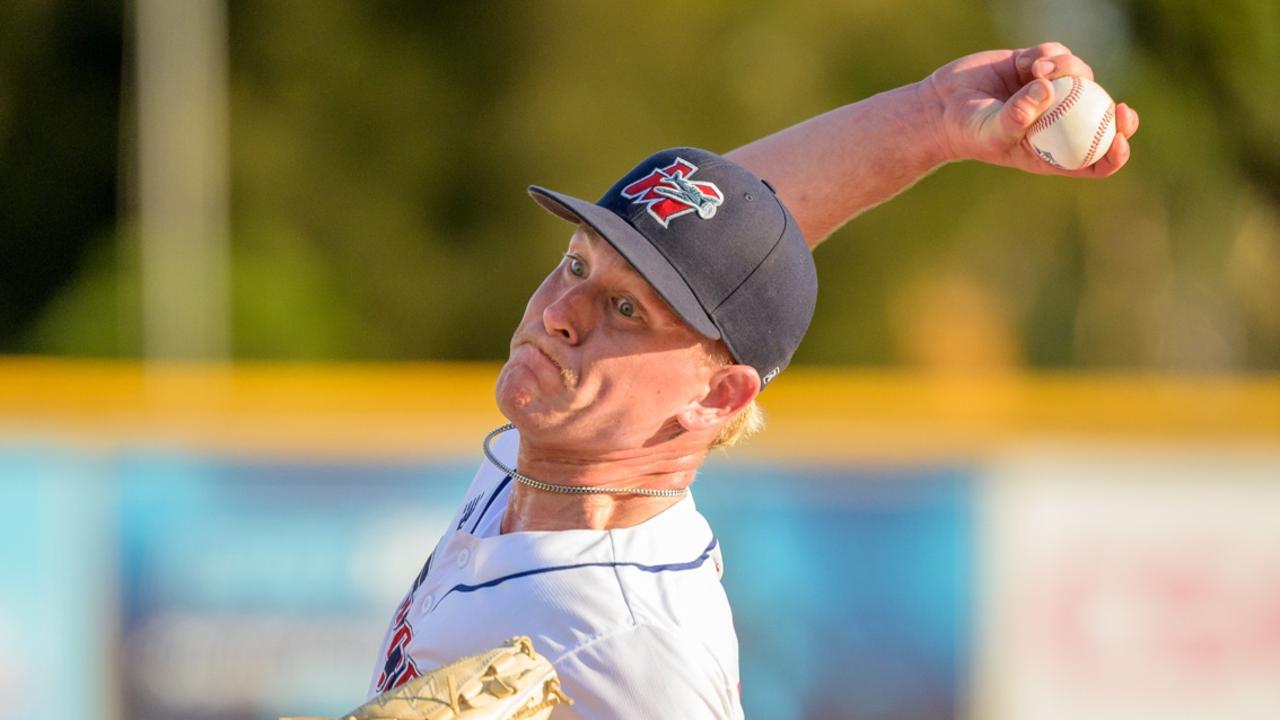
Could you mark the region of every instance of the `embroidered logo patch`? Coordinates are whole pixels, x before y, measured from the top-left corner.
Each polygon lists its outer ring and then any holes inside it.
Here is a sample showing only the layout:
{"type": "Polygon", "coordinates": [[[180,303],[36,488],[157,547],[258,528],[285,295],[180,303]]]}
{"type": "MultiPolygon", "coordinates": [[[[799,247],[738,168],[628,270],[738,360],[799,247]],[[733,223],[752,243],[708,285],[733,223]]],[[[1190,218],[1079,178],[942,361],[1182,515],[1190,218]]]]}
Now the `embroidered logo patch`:
{"type": "Polygon", "coordinates": [[[479,502],[482,496],[478,495],[466,503],[461,514],[456,530],[460,530],[471,516],[479,502]]]}
{"type": "Polygon", "coordinates": [[[698,169],[696,165],[678,157],[666,168],[656,168],[643,178],[628,185],[620,191],[622,196],[638,204],[645,204],[649,213],[665,228],[673,218],[694,212],[704,220],[712,218],[725,198],[715,183],[689,180],[698,169]]]}

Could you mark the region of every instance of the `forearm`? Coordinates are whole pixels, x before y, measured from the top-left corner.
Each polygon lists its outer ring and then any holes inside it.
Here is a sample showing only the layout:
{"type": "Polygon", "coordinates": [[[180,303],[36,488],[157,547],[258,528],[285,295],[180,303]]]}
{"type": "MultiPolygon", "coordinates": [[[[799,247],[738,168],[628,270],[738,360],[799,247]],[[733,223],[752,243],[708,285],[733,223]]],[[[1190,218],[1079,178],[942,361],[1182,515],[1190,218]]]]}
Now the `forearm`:
{"type": "Polygon", "coordinates": [[[813,118],[733,150],[726,155],[769,181],[797,220],[811,248],[816,246],[852,217],[898,194],[947,160],[937,127],[937,105],[926,100],[919,84],[912,84],[879,94],[813,118]]]}

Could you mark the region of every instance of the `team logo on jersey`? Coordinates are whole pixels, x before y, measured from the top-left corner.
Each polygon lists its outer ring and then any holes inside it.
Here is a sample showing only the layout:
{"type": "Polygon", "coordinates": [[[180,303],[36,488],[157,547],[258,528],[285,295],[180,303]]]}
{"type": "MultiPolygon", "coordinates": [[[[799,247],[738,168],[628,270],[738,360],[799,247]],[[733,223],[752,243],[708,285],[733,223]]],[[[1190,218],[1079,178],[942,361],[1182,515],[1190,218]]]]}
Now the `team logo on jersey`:
{"type": "Polygon", "coordinates": [[[413,603],[414,595],[411,591],[398,608],[395,615],[385,657],[384,666],[376,682],[376,692],[382,693],[421,675],[409,652],[408,647],[413,637],[413,627],[408,621],[408,615],[413,603]]]}
{"type": "Polygon", "coordinates": [[[695,212],[704,220],[712,218],[725,198],[715,183],[689,180],[698,167],[678,156],[673,163],[664,168],[656,168],[643,178],[628,185],[620,191],[621,195],[637,204],[645,204],[649,213],[665,228],[671,219],[695,212]]]}
{"type": "Polygon", "coordinates": [[[483,495],[478,495],[469,501],[468,501],[464,507],[457,525],[456,530],[460,530],[471,516],[483,495]]]}

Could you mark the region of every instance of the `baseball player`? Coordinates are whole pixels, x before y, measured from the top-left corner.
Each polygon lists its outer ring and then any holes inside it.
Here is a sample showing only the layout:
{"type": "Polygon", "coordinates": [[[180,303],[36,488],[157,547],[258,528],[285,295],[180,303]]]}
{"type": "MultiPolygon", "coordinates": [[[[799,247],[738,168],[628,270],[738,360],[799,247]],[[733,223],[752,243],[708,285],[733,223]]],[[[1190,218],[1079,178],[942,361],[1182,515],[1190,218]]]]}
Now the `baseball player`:
{"type": "Polygon", "coordinates": [[[460,507],[391,619],[369,690],[371,697],[445,663],[526,634],[551,661],[572,704],[555,709],[558,718],[740,718],[737,640],[720,578],[724,568],[720,545],[688,489],[710,448],[727,445],[759,423],[754,399],[784,371],[810,323],[818,289],[810,249],[852,216],[892,196],[943,163],[969,158],[1039,173],[1102,177],[1125,165],[1138,115],[1122,103],[1116,108],[1117,138],[1103,159],[1085,171],[1063,172],[1040,161],[1025,143],[1026,131],[1051,101],[1047,79],[1065,75],[1093,76],[1089,66],[1059,43],[980,53],[951,62],[921,81],[827,113],[722,156],[690,147],[659,151],[632,168],[595,203],[533,185],[528,192],[542,207],[573,224],[566,252],[529,300],[497,383],[496,402],[510,422],[477,443],[484,457],[460,507]]]}

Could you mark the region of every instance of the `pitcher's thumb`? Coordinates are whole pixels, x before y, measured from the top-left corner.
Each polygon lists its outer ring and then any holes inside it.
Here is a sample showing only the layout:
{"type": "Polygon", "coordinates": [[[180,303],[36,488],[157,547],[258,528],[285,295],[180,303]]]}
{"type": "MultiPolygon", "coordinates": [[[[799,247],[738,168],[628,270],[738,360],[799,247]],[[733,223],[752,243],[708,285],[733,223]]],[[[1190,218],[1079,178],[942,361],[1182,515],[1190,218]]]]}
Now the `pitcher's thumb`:
{"type": "Polygon", "coordinates": [[[1053,87],[1047,79],[1035,78],[1006,101],[1000,112],[999,127],[1006,140],[1012,143],[1019,141],[1026,135],[1027,131],[1053,103],[1053,87]]]}

